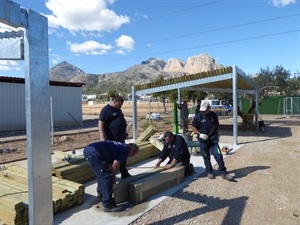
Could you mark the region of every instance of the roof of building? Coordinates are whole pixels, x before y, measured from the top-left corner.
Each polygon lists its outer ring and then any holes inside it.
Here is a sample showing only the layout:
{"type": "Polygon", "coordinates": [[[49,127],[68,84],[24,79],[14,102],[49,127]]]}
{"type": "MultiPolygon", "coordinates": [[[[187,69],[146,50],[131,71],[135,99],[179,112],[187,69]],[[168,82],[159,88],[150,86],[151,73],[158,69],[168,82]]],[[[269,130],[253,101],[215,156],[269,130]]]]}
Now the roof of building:
{"type": "MultiPolygon", "coordinates": [[[[62,86],[77,87],[81,87],[86,84],[85,83],[73,82],[60,81],[50,80],[49,83],[52,86],[62,86]]],[[[4,76],[0,76],[0,82],[17,83],[25,83],[25,78],[11,77],[4,76]]]]}
{"type": "Polygon", "coordinates": [[[257,89],[257,84],[248,77],[242,70],[237,67],[233,67],[229,66],[224,68],[203,72],[183,76],[169,79],[165,80],[160,80],[152,83],[136,85],[135,90],[137,94],[149,94],[164,91],[176,89],[180,88],[184,90],[199,91],[205,91],[232,92],[233,86],[233,73],[235,68],[237,76],[236,86],[240,92],[252,92],[257,89]]]}

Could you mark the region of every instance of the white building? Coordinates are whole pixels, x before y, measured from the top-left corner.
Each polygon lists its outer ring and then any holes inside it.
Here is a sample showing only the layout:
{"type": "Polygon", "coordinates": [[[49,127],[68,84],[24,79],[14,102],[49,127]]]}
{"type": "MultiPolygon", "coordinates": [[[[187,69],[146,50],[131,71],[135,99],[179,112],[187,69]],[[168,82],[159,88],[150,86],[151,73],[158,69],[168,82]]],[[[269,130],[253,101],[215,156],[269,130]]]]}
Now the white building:
{"type": "MultiPolygon", "coordinates": [[[[1,103],[0,112],[0,132],[26,130],[25,98],[25,78],[3,77],[0,76],[0,105],[1,103]]],[[[50,81],[50,93],[52,105],[52,115],[54,128],[55,127],[77,125],[82,125],[82,103],[81,99],[83,83],[79,83],[56,81],[50,81]]],[[[50,123],[48,128],[44,129],[50,129],[50,123]]]]}

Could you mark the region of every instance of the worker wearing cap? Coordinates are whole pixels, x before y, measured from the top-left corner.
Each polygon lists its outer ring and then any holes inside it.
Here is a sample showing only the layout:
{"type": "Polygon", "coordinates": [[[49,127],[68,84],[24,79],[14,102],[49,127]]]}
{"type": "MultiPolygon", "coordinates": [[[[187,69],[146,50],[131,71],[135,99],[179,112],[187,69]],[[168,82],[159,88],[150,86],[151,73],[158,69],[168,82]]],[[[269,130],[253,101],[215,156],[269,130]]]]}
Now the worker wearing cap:
{"type": "Polygon", "coordinates": [[[218,131],[219,121],[217,116],[215,112],[210,111],[210,103],[206,99],[201,101],[200,109],[199,113],[194,117],[192,124],[192,128],[197,137],[200,144],[200,148],[201,154],[204,160],[205,168],[207,173],[207,177],[211,179],[215,178],[213,171],[212,165],[210,159],[210,155],[213,155],[219,167],[218,169],[221,173],[221,177],[229,181],[233,179],[233,177],[227,173],[227,169],[226,169],[221,150],[219,146],[219,138],[218,131]]]}

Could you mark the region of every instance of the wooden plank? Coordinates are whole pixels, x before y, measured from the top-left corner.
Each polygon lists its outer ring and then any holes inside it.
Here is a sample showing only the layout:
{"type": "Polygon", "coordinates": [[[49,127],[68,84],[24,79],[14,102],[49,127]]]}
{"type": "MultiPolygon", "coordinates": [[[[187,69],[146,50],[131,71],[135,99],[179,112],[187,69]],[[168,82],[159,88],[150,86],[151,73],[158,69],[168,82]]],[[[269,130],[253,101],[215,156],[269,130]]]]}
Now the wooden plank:
{"type": "Polygon", "coordinates": [[[120,203],[129,201],[130,197],[130,183],[131,183],[144,178],[160,172],[166,169],[162,168],[164,167],[160,167],[151,169],[150,170],[140,174],[127,178],[122,180],[116,184],[116,188],[114,191],[114,195],[115,201],[118,205],[120,203]]]}
{"type": "Polygon", "coordinates": [[[156,132],[153,126],[151,125],[143,132],[142,133],[136,140],[135,143],[136,141],[136,143],[145,141],[151,137],[156,132]]]}
{"type": "Polygon", "coordinates": [[[164,144],[156,138],[155,137],[151,137],[149,140],[149,142],[153,145],[158,149],[161,151],[162,151],[164,144]]]}
{"type": "Polygon", "coordinates": [[[185,169],[183,165],[179,167],[175,167],[168,170],[165,170],[159,173],[153,175],[136,181],[131,183],[130,186],[130,202],[136,204],[147,199],[148,198],[180,183],[184,181],[185,177],[184,173],[185,169]]]}
{"type": "MultiPolygon", "coordinates": [[[[24,203],[28,205],[28,179],[27,170],[23,168],[14,166],[8,166],[6,170],[0,171],[0,194],[1,198],[0,205],[0,209],[4,208],[12,213],[6,217],[13,218],[10,220],[10,224],[19,224],[21,220],[15,220],[15,215],[20,211],[23,213],[22,216],[21,224],[28,224],[28,208],[24,207],[24,203]]],[[[54,213],[64,210],[74,205],[82,204],[84,200],[84,185],[73,182],[72,181],[64,180],[54,177],[52,177],[53,193],[53,207],[54,213]]]]}

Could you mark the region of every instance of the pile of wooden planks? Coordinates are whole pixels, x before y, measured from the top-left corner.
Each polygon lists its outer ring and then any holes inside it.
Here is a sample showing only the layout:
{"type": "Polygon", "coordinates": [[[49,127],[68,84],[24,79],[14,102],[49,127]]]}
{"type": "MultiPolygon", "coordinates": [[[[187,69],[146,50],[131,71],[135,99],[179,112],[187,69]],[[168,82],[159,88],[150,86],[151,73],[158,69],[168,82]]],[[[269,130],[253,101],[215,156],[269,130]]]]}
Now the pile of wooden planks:
{"type": "Polygon", "coordinates": [[[152,135],[153,136],[156,132],[156,131],[152,125],[151,125],[143,132],[142,133],[136,140],[135,142],[137,143],[145,141],[148,141],[152,135]]]}
{"type": "MultiPolygon", "coordinates": [[[[24,168],[15,166],[7,165],[5,170],[0,171],[0,219],[2,223],[9,225],[11,224],[20,225],[28,224],[29,217],[28,216],[28,177],[27,170],[24,168]]],[[[63,180],[56,177],[52,177],[53,201],[53,209],[54,213],[62,211],[72,206],[82,204],[84,200],[84,186],[80,184],[66,180],[63,180]]]]}
{"type": "Polygon", "coordinates": [[[138,154],[133,157],[128,157],[127,161],[127,165],[132,165],[157,156],[160,154],[160,150],[158,149],[148,141],[143,141],[145,142],[138,142],[136,143],[139,147],[140,150],[138,154]]]}
{"type": "Polygon", "coordinates": [[[76,158],[72,158],[71,157],[70,162],[65,161],[55,162],[52,163],[52,172],[53,176],[55,176],[59,178],[64,179],[78,183],[82,184],[95,179],[96,178],[87,160],[82,156],[81,157],[81,158],[77,156],[76,158]]]}
{"type": "MultiPolygon", "coordinates": [[[[58,151],[54,153],[57,160],[57,162],[52,163],[52,174],[57,177],[79,183],[85,183],[92,180],[96,178],[89,164],[85,158],[81,155],[69,154],[65,152],[61,152],[58,151]]],[[[127,161],[127,165],[129,166],[143,161],[157,156],[160,154],[160,150],[154,145],[149,142],[150,137],[157,132],[156,131],[151,124],[138,138],[135,143],[139,146],[140,150],[138,154],[134,157],[129,157],[127,161]]]]}
{"type": "Polygon", "coordinates": [[[137,204],[149,198],[150,197],[176,185],[183,182],[185,179],[185,170],[184,166],[177,166],[167,170],[163,167],[159,167],[148,171],[148,172],[136,175],[120,181],[116,186],[116,188],[114,191],[114,196],[116,203],[120,203],[128,201],[132,203],[137,204]]]}

